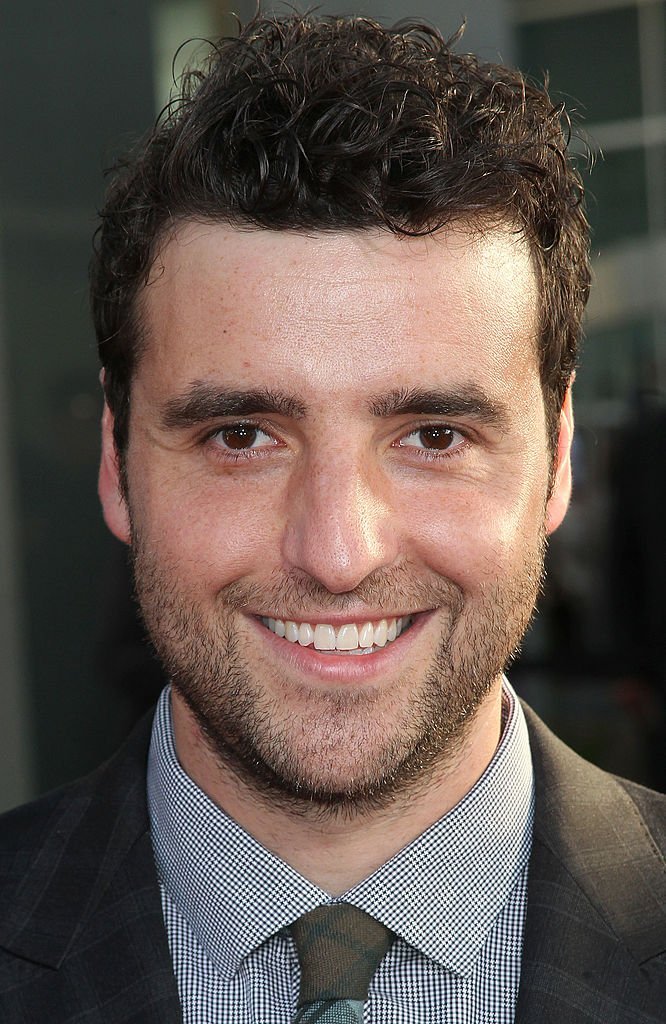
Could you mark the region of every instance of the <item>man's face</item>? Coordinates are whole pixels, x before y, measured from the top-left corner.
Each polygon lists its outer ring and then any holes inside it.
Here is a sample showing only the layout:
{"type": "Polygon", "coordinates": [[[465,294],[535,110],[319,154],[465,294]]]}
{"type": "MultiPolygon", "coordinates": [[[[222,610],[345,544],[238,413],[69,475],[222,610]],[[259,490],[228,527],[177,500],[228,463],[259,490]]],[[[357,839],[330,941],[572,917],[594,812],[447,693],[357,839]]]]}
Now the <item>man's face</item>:
{"type": "Polygon", "coordinates": [[[188,223],[167,241],[140,302],[148,340],[132,383],[127,502],[122,498],[107,416],[101,490],[107,521],[116,535],[132,543],[138,595],[150,634],[174,681],[175,701],[194,713],[216,758],[249,781],[292,800],[377,804],[428,778],[454,756],[477,709],[499,686],[500,673],[526,628],[540,583],[545,536],[563,517],[569,489],[567,417],[553,490],[547,493],[551,465],[536,354],[537,286],[527,246],[517,234],[498,229],[479,237],[454,228],[431,239],[405,240],[381,231],[303,235],[188,223]]]}

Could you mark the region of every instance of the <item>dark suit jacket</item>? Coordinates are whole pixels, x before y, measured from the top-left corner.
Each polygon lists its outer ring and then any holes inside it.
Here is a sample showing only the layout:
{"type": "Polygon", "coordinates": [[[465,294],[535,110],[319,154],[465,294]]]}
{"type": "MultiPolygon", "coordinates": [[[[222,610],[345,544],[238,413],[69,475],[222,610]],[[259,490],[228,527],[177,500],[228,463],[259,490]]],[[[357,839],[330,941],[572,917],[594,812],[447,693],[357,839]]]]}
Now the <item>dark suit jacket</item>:
{"type": "MultiPolygon", "coordinates": [[[[145,719],[120,752],[91,776],[0,818],[0,1023],[5,1024],[177,1024],[182,1018],[163,921],[149,833],[145,793],[145,768],[151,721],[145,719]]],[[[665,798],[599,771],[569,750],[527,709],[536,778],[536,820],[529,874],[528,909],[516,1024],[645,1024],[666,1021],[666,874],[663,851],[666,846],[665,798]]]]}

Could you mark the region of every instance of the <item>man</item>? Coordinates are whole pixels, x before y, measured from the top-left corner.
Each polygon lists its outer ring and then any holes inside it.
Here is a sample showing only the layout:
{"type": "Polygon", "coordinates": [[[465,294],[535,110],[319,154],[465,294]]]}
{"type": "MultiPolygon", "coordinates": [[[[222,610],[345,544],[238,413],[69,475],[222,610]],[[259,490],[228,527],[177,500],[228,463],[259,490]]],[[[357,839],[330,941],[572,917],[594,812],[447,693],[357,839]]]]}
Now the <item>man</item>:
{"type": "Polygon", "coordinates": [[[604,775],[562,746],[516,698],[503,674],[527,627],[541,583],[545,540],[564,518],[570,492],[571,390],[580,322],[589,286],[587,228],[576,174],[566,158],[560,109],[516,72],[455,55],[436,32],[412,24],[389,30],[365,20],[293,17],[254,20],[236,40],[224,40],[109,191],[93,267],[92,290],[105,393],[100,495],[108,528],[130,546],[141,613],[171,682],[152,715],[114,759],[91,777],[4,819],[0,1013],[2,1021],[261,1021],[650,1022],[666,1020],[663,803],[657,795],[604,775]],[[359,943],[367,963],[363,981],[349,949],[359,943]]]}

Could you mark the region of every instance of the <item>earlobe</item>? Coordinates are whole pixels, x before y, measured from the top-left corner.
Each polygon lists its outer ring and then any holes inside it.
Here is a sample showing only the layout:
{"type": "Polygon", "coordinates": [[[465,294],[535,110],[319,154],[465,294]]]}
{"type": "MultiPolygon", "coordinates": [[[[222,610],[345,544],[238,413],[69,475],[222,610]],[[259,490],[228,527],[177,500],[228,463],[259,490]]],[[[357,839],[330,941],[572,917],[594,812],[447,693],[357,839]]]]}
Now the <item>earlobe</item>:
{"type": "Polygon", "coordinates": [[[572,401],[572,381],[567,390],[560,414],[559,432],[554,475],[550,494],[546,508],[546,531],[549,535],[560,525],[564,518],[570,501],[572,485],[571,460],[571,449],[574,431],[572,401]]]}
{"type": "Polygon", "coordinates": [[[102,507],[105,522],[110,531],[122,542],[129,543],[131,534],[128,510],[121,482],[119,459],[113,435],[114,418],[105,400],[102,418],[102,444],[98,483],[98,492],[102,507]]]}

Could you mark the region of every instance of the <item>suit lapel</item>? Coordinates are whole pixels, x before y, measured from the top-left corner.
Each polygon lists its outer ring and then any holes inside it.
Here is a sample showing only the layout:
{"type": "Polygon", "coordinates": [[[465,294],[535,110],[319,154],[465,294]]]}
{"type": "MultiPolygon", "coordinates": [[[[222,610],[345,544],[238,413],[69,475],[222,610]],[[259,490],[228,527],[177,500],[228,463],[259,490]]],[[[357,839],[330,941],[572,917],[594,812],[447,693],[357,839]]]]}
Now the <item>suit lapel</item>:
{"type": "Polygon", "coordinates": [[[529,872],[527,917],[516,1024],[591,1024],[655,1024],[663,1011],[652,979],[657,957],[663,953],[666,928],[666,874],[663,862],[634,803],[621,784],[578,757],[553,736],[530,710],[526,708],[535,773],[536,793],[534,840],[529,872]]]}
{"type": "MultiPolygon", "coordinates": [[[[51,812],[34,816],[44,834],[32,837],[33,859],[18,871],[9,913],[0,924],[0,946],[35,967],[21,993],[28,1019],[54,1018],[63,1019],[59,1001],[66,999],[68,1013],[90,1022],[153,1021],[160,1024],[177,1024],[182,1018],[163,919],[150,838],[146,800],[146,759],[151,720],[145,719],[116,756],[87,779],[39,802],[51,812]]],[[[29,808],[17,814],[30,815],[29,808]]]]}

